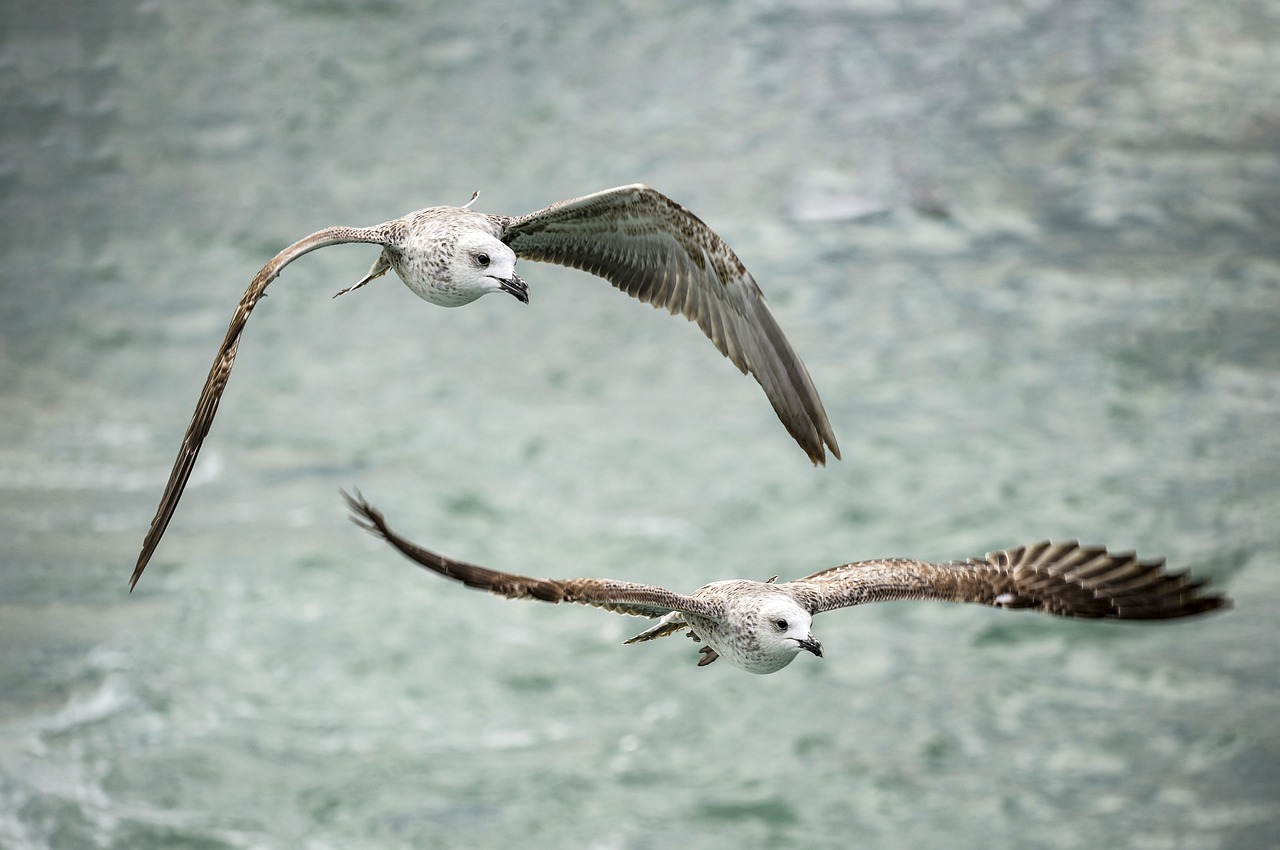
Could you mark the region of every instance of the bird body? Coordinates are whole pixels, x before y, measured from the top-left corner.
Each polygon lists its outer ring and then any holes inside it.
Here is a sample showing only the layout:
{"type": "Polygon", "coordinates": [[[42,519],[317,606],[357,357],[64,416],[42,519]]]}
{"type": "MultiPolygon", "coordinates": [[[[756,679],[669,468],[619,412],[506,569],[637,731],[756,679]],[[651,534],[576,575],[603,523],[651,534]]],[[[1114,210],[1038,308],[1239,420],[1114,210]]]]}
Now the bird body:
{"type": "MultiPolygon", "coordinates": [[[[680,618],[697,638],[705,643],[699,665],[704,666],[721,656],[737,667],[759,674],[776,672],[789,664],[802,649],[822,657],[822,648],[811,632],[812,615],[789,594],[784,585],[741,579],[712,582],[693,592],[692,597],[720,604],[720,617],[707,617],[685,613],[680,618]]],[[[675,625],[675,618],[665,625],[675,625]]],[[[634,638],[629,642],[641,642],[634,638]]]]}
{"type": "Polygon", "coordinates": [[[1175,620],[1231,606],[1229,598],[1206,590],[1207,580],[1165,570],[1163,560],[1140,560],[1132,553],[1110,553],[1104,548],[1045,542],[958,561],[935,563],[906,557],[847,563],[784,584],[737,579],[713,582],[685,595],[656,586],[606,579],[541,579],[491,569],[451,559],[414,544],[391,530],[380,512],[361,497],[345,494],[354,521],[423,567],[472,587],[508,597],[585,604],[617,613],[658,619],[657,623],[625,642],[640,643],[687,630],[690,637],[705,644],[698,665],[703,667],[721,657],[749,672],[765,674],[784,668],[803,650],[822,658],[824,650],[812,633],[812,618],[819,613],[870,602],[898,600],[934,600],[981,604],[997,608],[1030,610],[1063,617],[1131,621],[1175,620]]]}
{"type": "Polygon", "coordinates": [[[249,316],[268,286],[288,264],[311,251],[334,244],[360,242],[381,245],[381,251],[366,276],[338,296],[363,286],[393,269],[413,293],[433,304],[452,308],[467,304],[490,292],[504,292],[527,304],[529,288],[514,270],[518,258],[570,266],[601,277],[631,296],[692,320],[739,370],[756,378],[784,426],[815,464],[824,464],[827,451],[839,459],[839,448],[819,396],[806,369],[778,325],[753,278],[723,240],[688,210],[656,191],[638,183],[564,201],[528,215],[516,217],[479,213],[467,207],[432,206],[372,227],[329,227],[307,236],[280,252],[258,272],[239,302],[203,388],[129,583],[135,586],[171,520],[220,403],[249,316]]]}
{"type": "Polygon", "coordinates": [[[500,238],[503,229],[499,217],[478,213],[465,208],[442,206],[422,209],[374,228],[386,235],[383,251],[365,278],[342,294],[369,282],[392,268],[410,290],[424,300],[439,306],[454,307],[465,305],[490,292],[505,291],[523,302],[528,303],[527,285],[515,274],[516,254],[500,238]]]}

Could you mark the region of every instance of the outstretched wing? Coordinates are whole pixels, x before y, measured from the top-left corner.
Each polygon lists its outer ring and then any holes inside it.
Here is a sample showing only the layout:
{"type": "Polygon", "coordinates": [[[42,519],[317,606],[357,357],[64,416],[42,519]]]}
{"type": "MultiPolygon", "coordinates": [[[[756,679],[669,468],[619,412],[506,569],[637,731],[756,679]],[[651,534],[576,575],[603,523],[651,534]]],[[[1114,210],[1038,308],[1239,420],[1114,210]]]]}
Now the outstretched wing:
{"type": "Polygon", "coordinates": [[[908,559],[875,560],[844,565],[818,572],[784,586],[813,613],[870,602],[906,599],[926,599],[983,604],[1003,608],[1023,608],[1066,617],[1147,620],[1181,618],[1231,605],[1229,598],[1205,591],[1207,579],[1194,579],[1186,572],[1167,573],[1163,560],[1140,561],[1131,553],[1110,553],[1102,548],[1083,548],[1073,541],[1055,544],[1044,542],[967,560],[940,564],[908,559]]]}
{"type": "Polygon", "coordinates": [[[332,227],[313,233],[280,252],[259,271],[245,292],[234,313],[225,337],[211,368],[183,440],[155,516],[147,533],[130,582],[130,591],[135,586],[165,531],[191,474],[203,441],[213,421],[236,356],[240,338],[249,316],[269,285],[289,263],[309,252],[330,245],[355,242],[385,244],[389,233],[382,226],[375,228],[332,227]]]}
{"type": "Polygon", "coordinates": [[[754,375],[786,428],[815,464],[825,464],[825,446],[839,459],[839,448],[820,399],[807,370],[778,325],[754,279],[727,244],[690,211],[655,190],[637,183],[562,202],[516,219],[501,219],[507,228],[501,238],[521,257],[573,267],[602,277],[627,294],[695,321],[717,348],[743,372],[754,375]]]}
{"type": "Polygon", "coordinates": [[[471,587],[514,599],[529,599],[555,603],[567,602],[588,605],[621,614],[657,619],[674,611],[694,614],[713,619],[720,619],[722,613],[712,604],[659,587],[609,579],[584,578],[576,579],[543,579],[498,571],[451,559],[416,545],[392,531],[381,513],[358,494],[354,495],[342,491],[356,524],[386,541],[408,558],[426,568],[471,587]]]}

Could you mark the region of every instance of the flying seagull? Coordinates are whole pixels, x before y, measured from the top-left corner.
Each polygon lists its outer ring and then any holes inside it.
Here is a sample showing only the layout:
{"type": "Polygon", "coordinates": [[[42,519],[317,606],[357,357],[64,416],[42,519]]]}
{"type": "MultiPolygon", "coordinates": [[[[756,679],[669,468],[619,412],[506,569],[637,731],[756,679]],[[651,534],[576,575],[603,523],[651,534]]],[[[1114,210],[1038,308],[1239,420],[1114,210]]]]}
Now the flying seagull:
{"type": "Polygon", "coordinates": [[[515,271],[517,258],[569,266],[600,276],[630,296],[693,320],[738,370],[755,376],[784,426],[815,464],[824,464],[827,450],[838,459],[840,451],[821,401],[805,367],[779,327],[754,279],[726,243],[687,209],[653,189],[636,183],[565,201],[521,217],[483,214],[464,207],[430,207],[373,227],[329,227],[308,236],[281,251],[258,272],[241,299],[205,383],[131,577],[130,590],[136,584],[172,518],[223,394],[248,317],[271,283],[289,263],[316,249],[342,243],[373,243],[383,247],[366,277],[337,295],[355,290],[393,269],[410,289],[427,302],[446,307],[463,306],[490,292],[504,292],[527,304],[528,287],[515,271]]]}
{"type": "Polygon", "coordinates": [[[1204,591],[1209,581],[1163,570],[1164,560],[1140,561],[1131,553],[1109,553],[1103,548],[1083,548],[1075,542],[1037,544],[944,564],[898,558],[844,564],[782,584],[738,579],[709,583],[686,596],[657,586],[607,579],[542,579],[498,571],[447,558],[412,543],[390,530],[381,512],[359,496],[344,492],[355,522],[421,566],[472,587],[510,598],[585,604],[621,614],[652,618],[659,622],[624,643],[633,644],[685,631],[703,645],[698,667],[722,658],[752,673],[768,674],[786,667],[802,649],[822,658],[823,649],[811,630],[812,618],[818,613],[870,602],[914,599],[977,603],[999,608],[1026,609],[1064,617],[1125,620],[1160,620],[1186,617],[1232,605],[1228,597],[1204,591]]]}

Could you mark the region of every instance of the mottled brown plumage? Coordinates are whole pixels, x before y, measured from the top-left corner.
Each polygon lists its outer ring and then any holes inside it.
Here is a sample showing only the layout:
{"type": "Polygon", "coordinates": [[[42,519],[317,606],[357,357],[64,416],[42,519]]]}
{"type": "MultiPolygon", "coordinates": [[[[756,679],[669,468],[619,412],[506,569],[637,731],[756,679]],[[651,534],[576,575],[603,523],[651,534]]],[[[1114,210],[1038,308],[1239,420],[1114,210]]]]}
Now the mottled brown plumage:
{"type": "Polygon", "coordinates": [[[1163,559],[1139,561],[1133,553],[1109,553],[1104,547],[1084,548],[1073,542],[1055,543],[1045,542],[964,560],[938,564],[910,559],[892,559],[848,564],[825,570],[789,583],[792,594],[814,613],[869,602],[906,599],[931,599],[982,604],[1009,609],[1023,608],[1058,616],[1090,619],[1145,620],[1181,618],[1217,608],[1228,602],[1223,596],[1203,592],[1208,580],[1192,580],[1187,572],[1167,572],[1163,559]]]}
{"type": "Polygon", "coordinates": [[[174,513],[212,423],[236,357],[239,340],[249,316],[271,282],[295,259],[322,246],[354,242],[378,243],[383,248],[366,277],[338,294],[360,288],[393,268],[410,289],[425,300],[443,306],[462,306],[489,292],[504,291],[527,303],[527,286],[514,272],[516,258],[556,263],[595,273],[630,295],[693,320],[736,367],[755,376],[782,423],[816,465],[825,463],[826,451],[839,458],[836,439],[809,374],[778,325],[755,282],[732,250],[694,215],[665,196],[642,185],[629,185],[566,201],[522,217],[483,214],[461,207],[430,207],[371,228],[333,227],[314,233],[282,251],[257,274],[240,301],[206,381],[130,580],[131,590],[151,558],[174,513]]]}
{"type": "Polygon", "coordinates": [[[1229,598],[1206,590],[1209,581],[1166,571],[1163,560],[1140,561],[1131,553],[1109,553],[1103,548],[1084,548],[1073,542],[1035,544],[966,560],[941,563],[899,558],[848,563],[781,584],[738,579],[711,583],[686,596],[655,586],[605,579],[544,579],[503,572],[450,559],[416,545],[391,530],[380,512],[361,497],[344,493],[357,524],[383,539],[419,565],[473,587],[511,598],[584,604],[619,613],[658,619],[658,623],[626,642],[641,642],[688,630],[691,637],[704,642],[699,667],[722,657],[750,672],[769,673],[785,667],[802,648],[820,656],[823,650],[810,631],[811,618],[818,613],[870,602],[916,599],[974,603],[1001,608],[1032,610],[1063,617],[1136,621],[1179,619],[1230,606],[1229,598]]]}

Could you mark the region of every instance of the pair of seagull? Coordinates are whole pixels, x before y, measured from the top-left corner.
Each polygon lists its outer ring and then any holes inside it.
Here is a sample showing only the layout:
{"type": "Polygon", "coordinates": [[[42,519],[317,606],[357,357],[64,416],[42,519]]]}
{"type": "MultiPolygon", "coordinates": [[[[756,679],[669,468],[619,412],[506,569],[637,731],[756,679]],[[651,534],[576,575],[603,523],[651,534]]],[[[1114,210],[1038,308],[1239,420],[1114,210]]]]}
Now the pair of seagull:
{"type": "MultiPolygon", "coordinates": [[[[430,207],[373,227],[330,227],[307,236],[280,252],[258,272],[240,301],[206,381],[130,580],[134,588],[171,520],[217,410],[249,316],[267,288],[291,262],[316,249],[342,243],[371,243],[382,249],[366,276],[338,296],[363,286],[392,270],[421,299],[448,308],[467,304],[491,292],[503,292],[527,304],[529,288],[515,271],[517,259],[555,263],[598,275],[630,296],[690,319],[740,371],[755,376],[783,425],[816,466],[840,454],[834,433],[808,371],[784,335],[753,278],[726,242],[683,206],[645,185],[628,185],[561,202],[522,217],[483,214],[464,207],[430,207]]],[[[823,655],[810,626],[815,613],[865,602],[898,599],[936,599],[1029,609],[1062,616],[1145,620],[1179,618],[1229,605],[1227,598],[1204,592],[1204,582],[1163,571],[1163,563],[1066,544],[1042,544],[945,564],[900,558],[847,564],[782,584],[744,580],[714,582],[684,596],[659,587],[605,579],[541,580],[454,561],[413,544],[391,531],[381,513],[361,498],[347,495],[354,519],[420,565],[465,584],[509,597],[584,604],[659,621],[627,643],[645,641],[683,631],[703,643],[699,667],[722,657],[750,672],[769,673],[785,667],[801,650],[823,655]]]]}

